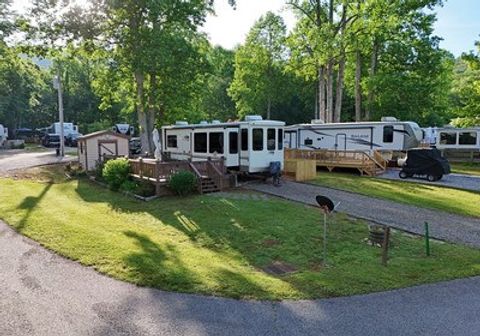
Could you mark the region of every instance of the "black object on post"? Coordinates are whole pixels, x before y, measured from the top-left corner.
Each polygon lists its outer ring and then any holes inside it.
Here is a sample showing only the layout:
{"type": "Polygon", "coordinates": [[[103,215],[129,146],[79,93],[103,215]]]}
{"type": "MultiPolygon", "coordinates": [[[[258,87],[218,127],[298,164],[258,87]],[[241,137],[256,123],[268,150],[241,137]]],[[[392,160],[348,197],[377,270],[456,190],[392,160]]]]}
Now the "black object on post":
{"type": "Polygon", "coordinates": [[[324,216],[324,221],[323,230],[324,228],[323,237],[323,265],[326,266],[327,243],[327,215],[333,211],[335,207],[334,203],[327,197],[319,195],[317,196],[316,197],[316,201],[321,209],[323,210],[324,216]]]}

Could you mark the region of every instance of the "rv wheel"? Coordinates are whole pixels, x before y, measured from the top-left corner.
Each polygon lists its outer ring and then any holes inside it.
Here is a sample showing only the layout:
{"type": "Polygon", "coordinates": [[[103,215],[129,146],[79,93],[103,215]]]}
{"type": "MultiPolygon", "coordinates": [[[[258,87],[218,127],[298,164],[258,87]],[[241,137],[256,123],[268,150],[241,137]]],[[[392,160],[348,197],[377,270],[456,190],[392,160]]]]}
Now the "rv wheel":
{"type": "Polygon", "coordinates": [[[430,174],[427,175],[427,179],[430,183],[431,182],[437,181],[437,176],[430,174]]]}
{"type": "Polygon", "coordinates": [[[405,179],[409,176],[408,175],[406,172],[402,171],[400,171],[399,176],[401,179],[405,179]]]}

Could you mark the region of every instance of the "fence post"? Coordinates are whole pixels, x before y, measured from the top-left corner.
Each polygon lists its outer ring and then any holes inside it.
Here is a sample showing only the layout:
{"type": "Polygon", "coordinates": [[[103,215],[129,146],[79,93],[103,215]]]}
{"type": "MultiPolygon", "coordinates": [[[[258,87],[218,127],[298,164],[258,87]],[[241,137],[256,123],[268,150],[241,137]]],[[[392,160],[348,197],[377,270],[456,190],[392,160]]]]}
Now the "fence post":
{"type": "Polygon", "coordinates": [[[143,158],[140,158],[139,161],[139,174],[140,178],[143,178],[143,158]]]}
{"type": "Polygon", "coordinates": [[[428,222],[425,222],[425,241],[426,255],[429,256],[430,256],[430,252],[429,235],[429,226],[428,222]]]}

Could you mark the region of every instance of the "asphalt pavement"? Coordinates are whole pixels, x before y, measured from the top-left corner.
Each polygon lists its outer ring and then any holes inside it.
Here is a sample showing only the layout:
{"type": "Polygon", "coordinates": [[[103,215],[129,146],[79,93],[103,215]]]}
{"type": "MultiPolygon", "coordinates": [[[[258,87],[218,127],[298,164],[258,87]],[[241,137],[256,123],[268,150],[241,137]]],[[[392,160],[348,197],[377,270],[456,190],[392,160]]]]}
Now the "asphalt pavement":
{"type": "Polygon", "coordinates": [[[0,335],[17,336],[43,335],[47,336],[82,335],[103,336],[112,335],[156,336],[160,335],[211,336],[217,335],[242,336],[258,335],[287,336],[311,335],[316,336],[396,335],[475,336],[480,334],[480,277],[472,278],[369,295],[310,301],[291,301],[275,302],[239,301],[228,299],[166,292],[147,288],[140,288],[96,273],[93,269],[85,267],[45,250],[36,243],[16,233],[4,223],[0,222],[0,335]]]}

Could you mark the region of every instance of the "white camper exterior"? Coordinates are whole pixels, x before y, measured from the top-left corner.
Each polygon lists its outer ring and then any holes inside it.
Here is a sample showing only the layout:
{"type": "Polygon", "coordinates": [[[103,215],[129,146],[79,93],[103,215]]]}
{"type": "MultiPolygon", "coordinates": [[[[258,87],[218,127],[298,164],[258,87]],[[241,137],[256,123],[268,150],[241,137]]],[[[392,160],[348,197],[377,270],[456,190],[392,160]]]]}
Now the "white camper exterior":
{"type": "Polygon", "coordinates": [[[112,131],[121,134],[129,136],[134,136],[134,127],[128,124],[116,124],[116,125],[112,127],[112,131]]]}
{"type": "Polygon", "coordinates": [[[8,128],[4,127],[1,123],[0,125],[0,147],[3,147],[6,142],[8,138],[8,128]]]}
{"type": "Polygon", "coordinates": [[[280,161],[283,169],[284,156],[283,139],[285,123],[280,121],[264,120],[258,116],[248,116],[245,121],[222,123],[215,121],[211,123],[204,122],[193,125],[183,122],[179,122],[175,125],[162,127],[162,153],[171,159],[182,160],[203,161],[209,158],[224,158],[227,169],[236,170],[247,173],[258,173],[268,171],[271,162],[280,161]]]}
{"type": "Polygon", "coordinates": [[[436,130],[436,140],[435,145],[438,149],[443,150],[447,149],[450,150],[476,150],[480,151],[480,128],[440,128],[436,130]]]}
{"type": "MultiPolygon", "coordinates": [[[[64,122],[63,126],[64,130],[64,137],[67,137],[72,134],[79,134],[79,130],[77,125],[75,125],[72,123],[64,122]]],[[[48,134],[60,135],[61,134],[61,130],[60,123],[58,122],[53,124],[49,127],[42,129],[41,130],[48,134]]]]}
{"type": "Polygon", "coordinates": [[[423,133],[418,124],[411,122],[400,122],[395,119],[385,118],[384,121],[378,122],[331,123],[325,124],[319,123],[303,124],[290,126],[285,129],[285,147],[295,149],[319,149],[336,150],[340,151],[345,150],[358,150],[369,151],[373,150],[384,151],[402,151],[412,148],[417,147],[423,138],[423,133]]]}

